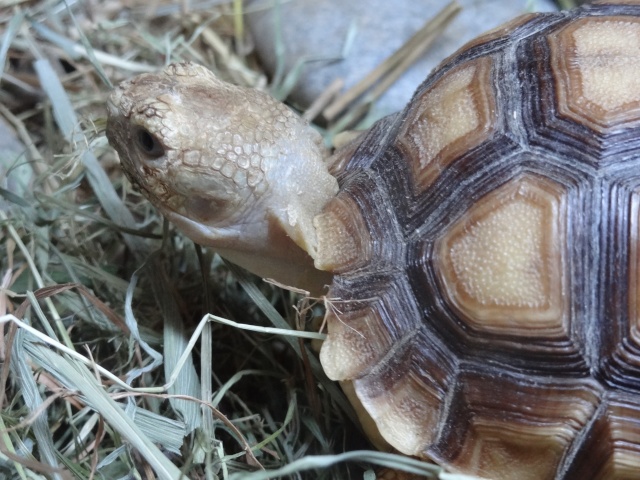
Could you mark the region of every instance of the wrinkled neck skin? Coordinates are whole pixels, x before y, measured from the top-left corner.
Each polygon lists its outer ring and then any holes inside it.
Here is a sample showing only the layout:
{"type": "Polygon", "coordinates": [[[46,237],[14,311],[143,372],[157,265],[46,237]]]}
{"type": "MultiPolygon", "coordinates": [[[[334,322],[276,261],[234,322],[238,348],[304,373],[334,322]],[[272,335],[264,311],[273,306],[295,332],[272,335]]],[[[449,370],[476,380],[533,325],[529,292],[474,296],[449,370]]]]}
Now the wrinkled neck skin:
{"type": "Polygon", "coordinates": [[[313,219],[338,192],[337,180],[327,171],[326,154],[319,134],[289,109],[264,93],[227,84],[221,81],[205,68],[191,63],[172,64],[157,74],[144,74],[125,82],[115,89],[108,102],[107,137],[118,152],[125,172],[129,178],[158,209],[185,234],[199,244],[212,247],[224,257],[258,275],[319,295],[331,280],[331,274],[315,269],[316,241],[313,219]]]}
{"type": "Polygon", "coordinates": [[[326,288],[331,282],[332,274],[315,269],[313,254],[315,246],[315,235],[310,222],[317,213],[316,208],[310,209],[279,194],[274,194],[272,201],[266,203],[249,204],[242,221],[227,227],[217,227],[198,222],[176,212],[165,210],[164,215],[185,234],[199,244],[211,247],[223,257],[263,278],[272,279],[284,285],[308,291],[312,295],[317,296],[326,292],[326,288]]]}
{"type": "Polygon", "coordinates": [[[212,248],[224,258],[265,279],[272,279],[286,286],[302,289],[314,296],[319,296],[326,293],[327,286],[331,283],[332,274],[315,269],[313,258],[292,240],[278,224],[267,224],[266,236],[264,222],[258,221],[245,225],[241,230],[229,229],[210,229],[188,218],[173,212],[165,212],[164,215],[182,232],[197,243],[212,248]],[[252,241],[244,241],[249,237],[252,241]]]}

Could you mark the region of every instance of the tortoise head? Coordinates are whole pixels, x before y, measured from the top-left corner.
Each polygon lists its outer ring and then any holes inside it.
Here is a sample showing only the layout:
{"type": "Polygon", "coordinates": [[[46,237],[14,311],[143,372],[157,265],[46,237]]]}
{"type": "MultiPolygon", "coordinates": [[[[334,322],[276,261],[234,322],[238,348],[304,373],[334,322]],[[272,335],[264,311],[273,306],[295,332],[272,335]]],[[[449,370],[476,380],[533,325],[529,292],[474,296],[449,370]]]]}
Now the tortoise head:
{"type": "MultiPolygon", "coordinates": [[[[206,68],[190,63],[171,64],[158,74],[143,74],[124,82],[113,91],[108,102],[107,138],[118,153],[126,175],[158,209],[184,233],[198,243],[213,247],[224,256],[259,275],[269,277],[294,285],[318,290],[317,284],[310,284],[304,279],[313,273],[313,257],[316,241],[312,220],[337,192],[337,181],[328,173],[324,160],[326,154],[319,135],[287,107],[259,91],[233,86],[219,80],[206,68]]],[[[326,282],[328,277],[322,276],[320,282],[326,282]]]]}

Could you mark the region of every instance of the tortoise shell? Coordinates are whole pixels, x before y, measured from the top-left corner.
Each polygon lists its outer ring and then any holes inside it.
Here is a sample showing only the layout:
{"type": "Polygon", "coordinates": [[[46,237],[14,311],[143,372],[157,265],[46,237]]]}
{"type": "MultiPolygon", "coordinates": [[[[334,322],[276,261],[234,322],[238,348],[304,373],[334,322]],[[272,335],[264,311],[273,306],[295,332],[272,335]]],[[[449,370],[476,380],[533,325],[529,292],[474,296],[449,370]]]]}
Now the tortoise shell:
{"type": "Polygon", "coordinates": [[[322,267],[337,272],[328,296],[338,299],[337,308],[327,310],[329,337],[322,347],[321,361],[330,379],[352,381],[356,394],[386,440],[402,453],[429,458],[454,470],[490,478],[529,479],[640,479],[640,2],[604,2],[563,13],[526,15],[470,43],[442,64],[420,87],[403,113],[376,124],[352,155],[343,155],[334,167],[341,189],[317,220],[322,267]]]}
{"type": "Polygon", "coordinates": [[[203,68],[187,64],[172,65],[160,75],[144,75],[125,83],[110,97],[107,136],[118,150],[127,175],[183,232],[261,274],[268,271],[284,272],[313,258],[318,269],[335,273],[328,294],[328,336],[319,355],[328,376],[349,385],[385,440],[401,453],[431,459],[455,471],[497,479],[640,479],[640,1],[601,2],[568,12],[523,16],[465,46],[428,77],[402,113],[383,119],[358,141],[336,152],[329,175],[323,162],[305,159],[317,155],[317,135],[306,132],[291,112],[269,98],[222,84],[203,68]],[[285,163],[287,175],[297,168],[302,174],[290,182],[269,169],[292,151],[296,163],[285,163]],[[260,220],[283,228],[277,235],[258,224],[260,220]],[[286,202],[266,209],[266,196],[286,202]],[[307,201],[303,214],[292,208],[307,201]],[[271,174],[279,186],[262,181],[271,174]]]}

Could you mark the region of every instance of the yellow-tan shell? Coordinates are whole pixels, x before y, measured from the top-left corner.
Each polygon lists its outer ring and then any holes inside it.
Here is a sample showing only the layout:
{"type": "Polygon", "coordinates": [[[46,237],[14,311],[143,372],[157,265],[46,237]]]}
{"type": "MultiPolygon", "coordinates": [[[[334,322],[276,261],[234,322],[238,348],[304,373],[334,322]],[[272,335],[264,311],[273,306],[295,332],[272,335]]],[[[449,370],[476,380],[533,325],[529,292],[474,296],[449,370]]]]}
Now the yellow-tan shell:
{"type": "Polygon", "coordinates": [[[496,479],[640,479],[640,1],[608,1],[566,13],[525,16],[478,39],[449,59],[420,87],[406,111],[375,126],[339,174],[341,191],[317,219],[319,250],[323,264],[337,272],[328,297],[337,299],[328,314],[329,337],[320,353],[325,370],[332,379],[351,381],[359,398],[387,441],[402,453],[429,458],[458,471],[496,479]]]}

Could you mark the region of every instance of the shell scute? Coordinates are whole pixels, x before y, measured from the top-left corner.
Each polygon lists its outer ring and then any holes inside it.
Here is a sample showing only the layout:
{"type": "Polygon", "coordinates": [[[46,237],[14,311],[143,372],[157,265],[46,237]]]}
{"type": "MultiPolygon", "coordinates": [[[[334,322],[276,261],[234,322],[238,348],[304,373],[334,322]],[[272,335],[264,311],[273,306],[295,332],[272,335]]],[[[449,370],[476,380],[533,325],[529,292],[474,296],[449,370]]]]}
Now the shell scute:
{"type": "Polygon", "coordinates": [[[329,337],[323,344],[320,355],[325,371],[329,377],[335,380],[351,380],[368,375],[390,356],[390,352],[406,337],[411,335],[421,327],[421,315],[409,293],[407,279],[388,275],[379,275],[366,281],[357,283],[345,279],[341,282],[334,282],[329,295],[331,299],[326,317],[329,337]],[[369,344],[362,350],[364,342],[369,344]]]}
{"type": "Polygon", "coordinates": [[[459,377],[450,413],[458,418],[455,427],[440,438],[432,453],[435,458],[454,463],[463,471],[472,471],[482,477],[501,479],[521,478],[535,480],[553,479],[569,456],[568,452],[574,442],[590,423],[601,401],[602,389],[597,383],[589,379],[576,379],[572,382],[559,381],[547,378],[506,373],[496,376],[475,366],[464,370],[459,377]]]}
{"type": "Polygon", "coordinates": [[[640,116],[640,77],[637,73],[640,69],[640,18],[624,16],[598,18],[589,17],[576,20],[548,37],[551,55],[551,69],[555,78],[558,113],[601,133],[616,128],[623,128],[629,122],[637,124],[640,116]]]}
{"type": "Polygon", "coordinates": [[[567,268],[565,261],[567,211],[564,188],[548,179],[526,175],[515,179],[479,200],[454,224],[443,232],[436,248],[435,262],[446,293],[461,316],[475,329],[529,337],[533,335],[567,336],[566,328],[568,307],[567,268]]]}
{"type": "Polygon", "coordinates": [[[422,328],[406,334],[382,360],[367,374],[354,381],[354,386],[360,400],[376,423],[384,439],[401,452],[410,455],[423,456],[437,437],[439,430],[432,426],[440,423],[447,413],[446,400],[448,389],[455,376],[458,366],[457,360],[444,344],[440,343],[424,329],[422,328]]]}
{"type": "Polygon", "coordinates": [[[614,480],[633,479],[638,477],[638,464],[640,464],[640,422],[636,419],[640,418],[640,402],[635,398],[612,394],[607,407],[600,410],[597,414],[595,419],[584,434],[585,442],[584,447],[576,452],[571,466],[566,473],[566,478],[590,478],[596,480],[614,480]]]}
{"type": "Polygon", "coordinates": [[[581,10],[592,15],[577,15],[558,24],[541,35],[519,45],[517,55],[525,134],[532,146],[545,148],[571,157],[574,161],[591,167],[618,163],[621,157],[630,155],[637,147],[635,131],[640,124],[640,99],[638,92],[640,52],[638,46],[640,27],[637,9],[621,6],[615,8],[605,5],[581,10]]]}
{"type": "Polygon", "coordinates": [[[447,76],[425,90],[414,98],[398,135],[398,147],[408,161],[411,169],[416,192],[420,192],[429,187],[445,168],[463,153],[476,147],[489,138],[496,127],[496,113],[494,92],[490,86],[491,68],[491,58],[487,56],[472,60],[448,72],[447,76]]]}
{"type": "Polygon", "coordinates": [[[370,349],[352,340],[351,356],[361,349],[366,353],[349,374],[359,398],[385,438],[399,451],[435,460],[457,471],[492,478],[554,479],[595,478],[640,479],[640,172],[640,1],[602,2],[569,12],[523,18],[473,43],[449,59],[422,85],[401,117],[386,120],[373,129],[353,156],[338,163],[342,189],[358,207],[372,244],[371,260],[337,274],[331,292],[344,301],[357,300],[361,311],[330,322],[328,344],[335,346],[349,338],[351,324],[381,336],[370,349]]]}

